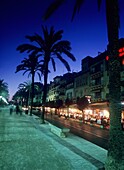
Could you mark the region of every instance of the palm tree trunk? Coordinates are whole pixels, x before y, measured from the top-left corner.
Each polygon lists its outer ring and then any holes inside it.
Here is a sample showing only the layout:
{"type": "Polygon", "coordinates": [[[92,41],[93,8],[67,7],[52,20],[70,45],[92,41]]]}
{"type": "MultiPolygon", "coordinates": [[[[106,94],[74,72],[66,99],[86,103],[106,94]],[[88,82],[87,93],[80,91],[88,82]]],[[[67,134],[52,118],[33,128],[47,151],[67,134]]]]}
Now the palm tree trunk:
{"type": "Polygon", "coordinates": [[[29,91],[27,91],[26,94],[26,109],[25,113],[28,114],[28,109],[27,111],[29,104],[28,106],[29,100],[29,91]]]}
{"type": "Polygon", "coordinates": [[[43,92],[42,105],[43,110],[42,111],[41,117],[42,123],[46,123],[44,121],[45,110],[45,106],[47,95],[47,86],[48,72],[48,62],[45,62],[45,66],[44,75],[44,83],[43,92]]]}
{"type": "Polygon", "coordinates": [[[31,86],[28,90],[27,94],[26,107],[27,109],[26,111],[27,115],[30,109],[29,107],[30,105],[30,94],[31,88],[30,90],[31,86]]]}
{"type": "Polygon", "coordinates": [[[27,91],[26,100],[26,109],[28,106],[28,97],[29,99],[28,95],[29,96],[27,91]]]}
{"type": "Polygon", "coordinates": [[[109,45],[108,43],[109,67],[109,91],[110,111],[110,129],[109,133],[110,133],[109,137],[108,154],[106,163],[105,168],[106,166],[106,170],[109,170],[120,169],[122,165],[122,158],[124,153],[123,151],[124,145],[124,141],[122,141],[123,137],[121,126],[121,103],[120,96],[121,92],[120,79],[120,61],[118,53],[118,48],[119,30],[118,32],[119,24],[119,18],[118,1],[116,0],[106,0],[106,11],[107,23],[108,35],[108,39],[109,45]]]}
{"type": "Polygon", "coordinates": [[[34,73],[32,73],[32,78],[31,91],[31,105],[30,116],[32,116],[32,110],[33,104],[34,92],[34,73]]]}

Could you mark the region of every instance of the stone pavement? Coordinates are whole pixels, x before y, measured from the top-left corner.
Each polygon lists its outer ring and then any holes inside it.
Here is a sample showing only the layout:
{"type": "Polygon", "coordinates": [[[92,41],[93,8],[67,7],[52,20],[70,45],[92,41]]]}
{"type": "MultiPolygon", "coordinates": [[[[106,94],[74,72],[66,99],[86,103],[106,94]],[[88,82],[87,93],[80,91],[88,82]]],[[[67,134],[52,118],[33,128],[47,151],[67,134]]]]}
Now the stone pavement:
{"type": "Polygon", "coordinates": [[[92,143],[70,133],[67,138],[61,138],[50,132],[49,123],[44,124],[40,124],[39,119],[35,116],[30,116],[23,113],[22,116],[14,113],[11,115],[9,115],[9,111],[7,108],[2,110],[0,113],[0,170],[92,170],[103,169],[107,154],[107,150],[104,149],[92,143]]]}

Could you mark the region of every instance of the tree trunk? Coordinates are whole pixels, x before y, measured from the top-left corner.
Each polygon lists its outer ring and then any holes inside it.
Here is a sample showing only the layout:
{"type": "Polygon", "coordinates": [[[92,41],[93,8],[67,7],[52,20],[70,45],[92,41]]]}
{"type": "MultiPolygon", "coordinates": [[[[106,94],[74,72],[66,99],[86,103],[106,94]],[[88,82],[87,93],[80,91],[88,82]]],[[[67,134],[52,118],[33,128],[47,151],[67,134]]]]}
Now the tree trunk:
{"type": "Polygon", "coordinates": [[[44,75],[44,82],[43,93],[42,104],[42,109],[43,107],[42,111],[41,118],[42,123],[46,123],[44,121],[45,110],[45,106],[47,95],[47,86],[48,72],[48,62],[45,62],[45,66],[44,75]]]}
{"type": "Polygon", "coordinates": [[[121,103],[120,96],[121,92],[120,79],[120,61],[118,53],[119,45],[118,47],[119,31],[118,32],[119,24],[119,18],[118,1],[116,0],[106,0],[106,13],[107,21],[108,41],[108,45],[109,65],[109,91],[110,111],[110,128],[109,132],[110,134],[109,136],[108,153],[107,159],[105,167],[106,170],[120,170],[124,168],[124,143],[122,131],[121,126],[121,103]]]}
{"type": "Polygon", "coordinates": [[[32,116],[32,110],[33,104],[34,92],[34,73],[32,73],[32,78],[31,91],[31,105],[30,116],[32,116]]]}
{"type": "Polygon", "coordinates": [[[26,107],[25,113],[28,114],[28,109],[27,111],[28,107],[29,97],[29,91],[27,91],[26,94],[26,99],[25,103],[26,107]]]}

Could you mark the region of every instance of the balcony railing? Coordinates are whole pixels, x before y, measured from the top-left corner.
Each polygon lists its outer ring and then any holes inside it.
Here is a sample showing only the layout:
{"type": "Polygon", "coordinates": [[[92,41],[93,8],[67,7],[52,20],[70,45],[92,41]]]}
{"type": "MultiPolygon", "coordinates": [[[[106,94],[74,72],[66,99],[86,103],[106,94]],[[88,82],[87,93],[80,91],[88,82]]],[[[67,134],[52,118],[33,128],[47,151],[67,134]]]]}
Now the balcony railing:
{"type": "Polygon", "coordinates": [[[103,72],[99,72],[101,71],[91,74],[91,78],[94,79],[99,78],[97,77],[102,77],[103,76],[103,72]]]}
{"type": "Polygon", "coordinates": [[[100,85],[95,85],[91,86],[91,89],[92,91],[97,90],[103,88],[103,85],[98,84],[100,85]]]}

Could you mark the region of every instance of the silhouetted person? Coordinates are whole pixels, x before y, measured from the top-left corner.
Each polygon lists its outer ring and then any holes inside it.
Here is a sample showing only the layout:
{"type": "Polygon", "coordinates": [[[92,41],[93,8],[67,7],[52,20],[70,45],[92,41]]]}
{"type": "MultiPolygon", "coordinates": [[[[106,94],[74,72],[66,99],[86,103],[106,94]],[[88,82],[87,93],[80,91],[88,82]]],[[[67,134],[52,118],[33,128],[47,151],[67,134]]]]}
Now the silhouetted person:
{"type": "Polygon", "coordinates": [[[21,116],[22,114],[22,106],[20,105],[19,108],[19,112],[21,116]]]}
{"type": "Polygon", "coordinates": [[[19,112],[19,105],[17,103],[16,108],[16,114],[20,113],[19,112]]]}

